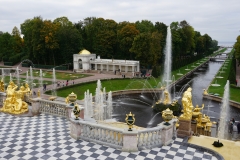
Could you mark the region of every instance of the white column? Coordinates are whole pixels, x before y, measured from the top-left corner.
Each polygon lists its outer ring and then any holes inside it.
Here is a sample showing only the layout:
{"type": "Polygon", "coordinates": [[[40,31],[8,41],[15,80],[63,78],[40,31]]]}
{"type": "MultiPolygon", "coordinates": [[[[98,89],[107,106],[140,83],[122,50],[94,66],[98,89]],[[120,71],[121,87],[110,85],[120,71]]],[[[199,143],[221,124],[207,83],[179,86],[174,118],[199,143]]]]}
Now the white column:
{"type": "Polygon", "coordinates": [[[103,69],[103,64],[101,64],[101,72],[103,69]]]}
{"type": "Polygon", "coordinates": [[[125,66],[125,73],[129,72],[128,71],[128,66],[125,66]]]}
{"type": "Polygon", "coordinates": [[[95,62],[95,70],[97,70],[97,64],[95,62]]]}
{"type": "Polygon", "coordinates": [[[109,71],[109,64],[107,64],[107,65],[106,68],[107,66],[107,71],[109,71]]]}

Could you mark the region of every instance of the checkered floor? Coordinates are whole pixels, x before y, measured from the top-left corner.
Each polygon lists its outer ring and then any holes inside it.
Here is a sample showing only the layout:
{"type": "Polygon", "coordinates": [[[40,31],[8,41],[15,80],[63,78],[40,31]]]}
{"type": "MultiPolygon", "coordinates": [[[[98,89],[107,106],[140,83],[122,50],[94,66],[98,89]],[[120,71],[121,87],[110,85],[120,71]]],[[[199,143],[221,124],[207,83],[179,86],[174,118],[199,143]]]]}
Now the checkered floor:
{"type": "Polygon", "coordinates": [[[215,160],[217,158],[205,152],[204,153],[193,148],[182,146],[182,139],[177,138],[172,144],[159,148],[155,148],[151,150],[144,150],[132,153],[125,152],[93,143],[80,140],[77,141],[69,136],[69,129],[68,122],[66,119],[45,114],[34,117],[17,117],[1,113],[0,114],[0,160],[28,160],[47,159],[52,160],[56,159],[65,160],[85,159],[90,160],[97,159],[102,160],[104,159],[109,160],[113,159],[127,160],[134,159],[139,160],[144,159],[149,160],[153,159],[160,160],[164,159],[169,160],[175,159],[178,160],[190,160],[211,159],[215,160]]]}

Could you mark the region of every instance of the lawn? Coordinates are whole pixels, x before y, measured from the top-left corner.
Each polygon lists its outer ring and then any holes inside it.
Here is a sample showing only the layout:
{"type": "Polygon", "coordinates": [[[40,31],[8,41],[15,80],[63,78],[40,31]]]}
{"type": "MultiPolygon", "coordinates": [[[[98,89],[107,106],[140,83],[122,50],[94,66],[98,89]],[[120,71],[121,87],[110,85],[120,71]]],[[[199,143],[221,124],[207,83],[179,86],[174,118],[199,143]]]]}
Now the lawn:
{"type": "MultiPolygon", "coordinates": [[[[217,73],[215,77],[212,81],[211,84],[217,83],[221,86],[215,87],[210,85],[208,89],[208,92],[211,94],[219,94],[220,97],[223,97],[224,92],[224,88],[228,79],[231,67],[232,62],[230,59],[227,64],[226,61],[225,61],[221,68],[220,68],[218,73],[217,73]],[[215,78],[217,77],[224,77],[222,78],[215,78]],[[223,71],[225,72],[222,72],[223,71]]],[[[239,94],[240,90],[240,88],[238,88],[231,84],[230,87],[230,99],[237,102],[240,102],[239,94]]],[[[232,54],[233,54],[233,52],[229,53],[232,54]]]]}
{"type": "MultiPolygon", "coordinates": [[[[123,90],[134,89],[150,89],[159,88],[163,85],[160,82],[162,78],[161,76],[157,78],[156,78],[136,79],[138,78],[128,79],[129,78],[123,79],[105,80],[101,81],[102,85],[102,88],[106,87],[106,92],[113,91],[123,90]]],[[[84,97],[84,92],[88,90],[90,90],[88,91],[94,95],[95,95],[95,91],[97,86],[97,82],[95,82],[97,81],[80,84],[70,86],[57,90],[57,95],[61,97],[66,97],[72,92],[73,92],[78,95],[78,99],[83,99],[84,97]]],[[[208,61],[208,58],[204,58],[202,59],[197,61],[172,72],[172,75],[174,75],[175,82],[177,80],[189,72],[196,67],[205,62],[208,61]],[[179,75],[180,72],[183,75],[179,75]]],[[[227,49],[224,49],[215,53],[214,54],[214,55],[220,53],[218,52],[223,52],[227,49]]],[[[46,94],[51,94],[50,90],[49,92],[46,92],[46,94]]]]}
{"type": "MultiPolygon", "coordinates": [[[[122,90],[137,89],[150,89],[159,88],[162,86],[161,81],[162,77],[161,76],[157,78],[150,77],[152,78],[141,79],[137,78],[130,79],[126,78],[127,79],[121,79],[107,80],[101,81],[102,85],[102,89],[103,88],[105,87],[107,92],[112,91],[122,90]]],[[[73,92],[78,95],[78,99],[83,99],[84,97],[84,92],[88,90],[90,90],[88,91],[94,95],[95,95],[95,91],[97,86],[97,82],[93,82],[89,82],[87,83],[70,86],[57,90],[57,95],[61,97],[66,97],[72,92],[73,92]]],[[[198,66],[208,60],[207,58],[203,58],[203,59],[197,61],[181,68],[172,72],[172,76],[173,74],[175,78],[175,82],[177,80],[197,66],[198,66]],[[180,73],[184,75],[176,75],[180,73]]],[[[51,94],[50,90],[49,92],[46,92],[46,94],[51,94]]]]}
{"type": "MultiPolygon", "coordinates": [[[[55,72],[56,74],[56,79],[63,80],[71,80],[87,77],[92,75],[84,74],[73,73],[59,72],[55,72]]],[[[48,70],[48,71],[43,70],[42,72],[43,78],[53,78],[53,72],[48,70]]],[[[40,70],[33,70],[33,77],[39,77],[40,75],[40,70]]],[[[24,74],[20,74],[26,76],[26,73],[22,73],[24,74]]],[[[30,71],[28,71],[28,75],[30,75],[30,71]]]]}
{"type": "MultiPolygon", "coordinates": [[[[33,86],[34,88],[38,88],[40,86],[39,81],[38,79],[34,79],[33,82],[33,86]]],[[[9,80],[10,82],[10,77],[9,76],[5,76],[4,79],[4,80],[6,84],[4,85],[8,85],[9,80]]],[[[19,78],[19,82],[21,85],[25,85],[23,84],[27,81],[26,80],[25,78],[19,78]]],[[[51,81],[47,81],[43,80],[43,83],[46,84],[51,84],[52,82],[51,81]]],[[[13,82],[16,84],[17,84],[17,79],[14,77],[12,77],[13,82]]],[[[29,85],[31,85],[30,83],[29,85]]]]}

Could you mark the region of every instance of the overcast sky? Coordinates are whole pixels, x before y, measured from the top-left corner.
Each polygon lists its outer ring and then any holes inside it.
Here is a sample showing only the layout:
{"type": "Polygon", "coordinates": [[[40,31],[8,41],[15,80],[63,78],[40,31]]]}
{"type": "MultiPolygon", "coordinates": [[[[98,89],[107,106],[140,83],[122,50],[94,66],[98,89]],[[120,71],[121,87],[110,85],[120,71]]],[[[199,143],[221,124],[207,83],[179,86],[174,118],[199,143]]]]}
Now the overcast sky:
{"type": "Polygon", "coordinates": [[[219,42],[235,42],[237,37],[240,33],[240,0],[0,0],[0,31],[11,33],[14,26],[18,27],[20,30],[20,24],[24,22],[27,19],[31,19],[35,16],[40,16],[44,19],[48,19],[53,20],[59,17],[65,16],[74,23],[89,17],[101,17],[105,19],[112,19],[118,22],[125,21],[134,22],[144,20],[148,20],[154,23],[157,22],[162,22],[168,25],[172,22],[185,20],[197,31],[201,32],[202,35],[206,33],[219,42]]]}

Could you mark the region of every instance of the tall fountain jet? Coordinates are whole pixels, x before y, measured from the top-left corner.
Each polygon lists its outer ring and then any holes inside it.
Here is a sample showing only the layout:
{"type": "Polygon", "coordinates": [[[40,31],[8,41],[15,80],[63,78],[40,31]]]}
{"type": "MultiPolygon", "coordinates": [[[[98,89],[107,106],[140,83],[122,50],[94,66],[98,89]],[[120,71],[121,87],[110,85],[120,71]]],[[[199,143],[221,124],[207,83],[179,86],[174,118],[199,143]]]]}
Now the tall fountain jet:
{"type": "Polygon", "coordinates": [[[172,39],[170,26],[169,25],[167,29],[167,33],[166,44],[164,54],[165,54],[164,67],[163,79],[162,80],[164,85],[165,82],[166,86],[167,87],[168,87],[171,81],[171,73],[172,57],[172,39]]]}
{"type": "Polygon", "coordinates": [[[227,130],[228,126],[228,121],[226,120],[229,120],[229,115],[228,117],[229,113],[229,79],[226,84],[224,89],[224,93],[222,101],[222,105],[220,115],[220,121],[219,126],[218,137],[219,139],[223,139],[226,138],[228,129],[227,130]]]}

